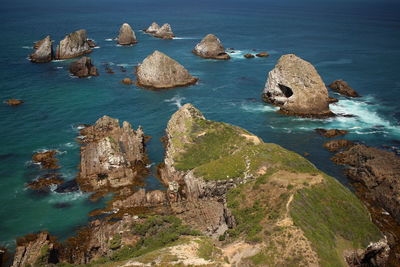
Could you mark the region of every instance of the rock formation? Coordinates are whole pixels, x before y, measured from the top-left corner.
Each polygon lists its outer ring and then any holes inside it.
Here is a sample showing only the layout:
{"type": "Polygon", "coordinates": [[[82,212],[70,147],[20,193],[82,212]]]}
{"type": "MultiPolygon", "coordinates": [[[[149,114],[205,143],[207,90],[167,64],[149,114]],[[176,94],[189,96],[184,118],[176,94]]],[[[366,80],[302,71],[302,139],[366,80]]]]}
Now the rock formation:
{"type": "Polygon", "coordinates": [[[65,181],[64,180],[60,178],[58,174],[56,174],[52,173],[54,174],[49,174],[44,177],[42,177],[38,179],[28,183],[27,186],[29,188],[36,191],[43,191],[45,192],[50,191],[50,187],[55,185],[59,185],[63,183],[65,181]]]}
{"type": "Polygon", "coordinates": [[[158,38],[165,39],[173,39],[173,37],[175,37],[174,33],[172,31],[171,26],[167,23],[162,26],[162,27],[158,29],[156,33],[153,34],[153,36],[158,38]]]}
{"type": "Polygon", "coordinates": [[[35,43],[34,48],[36,49],[34,53],[29,56],[31,62],[38,63],[45,63],[50,62],[53,58],[53,52],[52,41],[49,35],[45,38],[35,43]]]}
{"type": "Polygon", "coordinates": [[[259,52],[261,53],[257,53],[256,56],[259,57],[267,57],[270,55],[266,52],[259,52]]]}
{"type": "Polygon", "coordinates": [[[336,152],[340,150],[349,148],[350,146],[354,145],[354,143],[348,140],[342,139],[338,140],[332,140],[325,143],[324,143],[323,147],[327,149],[328,151],[332,152],[336,152]]]}
{"type": "Polygon", "coordinates": [[[151,55],[144,59],[142,63],[136,68],[137,84],[140,86],[157,89],[170,88],[191,85],[197,82],[198,79],[190,75],[190,74],[184,67],[174,60],[166,55],[158,51],[154,51],[151,55]]]}
{"type": "Polygon", "coordinates": [[[248,59],[256,57],[252,54],[245,54],[244,57],[248,59]]]}
{"type": "Polygon", "coordinates": [[[160,26],[155,22],[154,22],[144,31],[147,33],[156,33],[160,28],[160,26]]]}
{"type": "Polygon", "coordinates": [[[62,40],[60,42],[56,50],[56,59],[68,59],[78,57],[92,52],[88,43],[86,30],[81,29],[75,32],[69,34],[62,40]]]}
{"type": "Polygon", "coordinates": [[[93,41],[95,40],[88,39],[87,41],[90,48],[95,48],[97,46],[95,42],[93,41]]]}
{"type": "Polygon", "coordinates": [[[315,131],[319,134],[323,136],[328,138],[332,138],[334,137],[346,135],[349,132],[346,130],[332,129],[328,129],[316,128],[315,131]]]}
{"type": "Polygon", "coordinates": [[[123,45],[131,45],[137,43],[136,35],[135,34],[130,25],[126,23],[124,23],[121,27],[119,31],[119,34],[117,40],[118,44],[123,45]]]}
{"type": "Polygon", "coordinates": [[[48,169],[56,169],[60,167],[57,165],[58,161],[57,158],[55,158],[57,151],[53,150],[48,150],[50,151],[38,152],[33,154],[32,158],[32,162],[36,163],[40,163],[43,168],[48,169]]]}
{"type": "Polygon", "coordinates": [[[83,78],[91,76],[99,76],[97,69],[92,63],[92,62],[90,58],[85,56],[80,59],[71,63],[69,69],[72,75],[76,76],[80,78],[83,78]]]}
{"type": "Polygon", "coordinates": [[[124,78],[122,81],[122,83],[128,85],[133,84],[133,81],[129,78],[124,78]]]}
{"type": "Polygon", "coordinates": [[[212,34],[209,34],[203,38],[201,42],[197,44],[192,52],[195,54],[204,58],[219,59],[225,60],[230,59],[230,56],[225,52],[225,48],[224,47],[220,41],[216,36],[212,34]]]}
{"type": "Polygon", "coordinates": [[[139,178],[143,177],[148,171],[146,167],[148,160],[145,152],[144,135],[143,130],[139,127],[135,132],[126,120],[121,128],[118,120],[104,115],[102,118],[98,119],[94,125],[85,128],[81,130],[82,139],[81,154],[80,172],[77,180],[82,190],[92,192],[103,192],[112,191],[127,186],[137,184],[139,178]]]}
{"type": "Polygon", "coordinates": [[[340,93],[342,95],[349,97],[359,97],[360,95],[353,89],[348,85],[348,83],[342,80],[336,80],[329,85],[329,89],[330,88],[336,92],[340,93]]]}
{"type": "Polygon", "coordinates": [[[352,252],[345,255],[346,260],[349,266],[350,267],[358,267],[375,266],[379,267],[388,266],[387,263],[389,256],[390,248],[386,239],[379,240],[381,241],[370,244],[365,250],[361,249],[352,252]]]}
{"type": "Polygon", "coordinates": [[[333,97],[330,97],[329,95],[328,101],[330,104],[333,103],[335,103],[339,101],[337,98],[333,97]]]}
{"type": "Polygon", "coordinates": [[[281,57],[273,70],[269,72],[268,77],[263,94],[263,101],[279,106],[281,112],[290,115],[295,115],[307,117],[329,117],[334,115],[329,109],[328,92],[324,83],[314,67],[308,62],[300,58],[293,54],[289,54],[281,57]]]}
{"type": "Polygon", "coordinates": [[[10,106],[17,106],[23,104],[24,102],[23,100],[15,99],[9,99],[5,101],[6,104],[10,106]]]}

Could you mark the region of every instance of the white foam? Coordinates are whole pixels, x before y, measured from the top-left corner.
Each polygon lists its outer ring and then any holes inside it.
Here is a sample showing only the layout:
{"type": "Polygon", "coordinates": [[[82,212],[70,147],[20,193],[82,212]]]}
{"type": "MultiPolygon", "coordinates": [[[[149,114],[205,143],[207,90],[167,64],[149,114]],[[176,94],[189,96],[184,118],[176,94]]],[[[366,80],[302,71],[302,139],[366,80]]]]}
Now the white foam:
{"type": "Polygon", "coordinates": [[[174,40],[190,40],[197,39],[199,38],[189,37],[173,37],[174,40]]]}
{"type": "Polygon", "coordinates": [[[85,194],[80,191],[71,192],[65,193],[58,193],[54,191],[57,187],[58,186],[53,187],[52,185],[50,188],[52,197],[48,200],[48,203],[54,204],[52,203],[67,202],[72,202],[82,198],[86,198],[87,196],[87,194],[85,194]]]}
{"type": "Polygon", "coordinates": [[[256,113],[270,112],[274,112],[278,110],[280,108],[275,106],[259,103],[252,103],[250,104],[248,103],[241,105],[241,109],[247,112],[256,113]]]}
{"type": "Polygon", "coordinates": [[[178,95],[175,96],[170,99],[163,100],[165,101],[163,102],[167,102],[177,106],[178,108],[182,107],[182,100],[187,99],[184,97],[182,97],[178,95]]]}
{"type": "Polygon", "coordinates": [[[135,66],[135,64],[121,63],[123,64],[118,64],[116,65],[120,67],[124,67],[127,68],[125,67],[135,66]]]}
{"type": "Polygon", "coordinates": [[[95,46],[94,49],[98,49],[102,47],[99,46],[95,46]]]}
{"type": "Polygon", "coordinates": [[[351,64],[353,61],[351,59],[343,58],[341,59],[330,61],[323,61],[315,64],[315,66],[321,67],[322,66],[336,65],[351,64]]]}
{"type": "Polygon", "coordinates": [[[61,66],[59,66],[55,68],[59,69],[63,69],[63,67],[61,66]]]}
{"type": "Polygon", "coordinates": [[[106,39],[104,40],[106,41],[113,41],[113,38],[108,38],[106,39]]]}
{"type": "Polygon", "coordinates": [[[62,62],[66,60],[64,59],[60,59],[56,60],[52,60],[51,62],[62,62]]]}
{"type": "Polygon", "coordinates": [[[33,49],[33,47],[31,46],[22,46],[23,49],[33,49]]]}

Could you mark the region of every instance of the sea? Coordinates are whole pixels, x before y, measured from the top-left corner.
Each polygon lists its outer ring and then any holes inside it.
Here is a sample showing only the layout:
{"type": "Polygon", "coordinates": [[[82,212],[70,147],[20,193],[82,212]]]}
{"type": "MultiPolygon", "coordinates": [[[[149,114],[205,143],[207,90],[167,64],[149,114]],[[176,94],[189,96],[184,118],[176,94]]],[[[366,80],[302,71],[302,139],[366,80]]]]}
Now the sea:
{"type": "Polygon", "coordinates": [[[0,101],[12,98],[23,99],[26,103],[14,108],[0,102],[0,246],[15,247],[15,237],[47,229],[61,240],[71,237],[78,228],[87,224],[89,211],[105,206],[105,200],[90,202],[88,194],[79,192],[38,194],[26,188],[26,183],[40,177],[45,171],[31,161],[32,154],[39,151],[56,150],[60,166],[59,172],[66,181],[77,177],[79,162],[79,145],[76,141],[80,124],[92,124],[104,114],[132,124],[134,128],[142,126],[146,134],[152,137],[147,146],[153,174],[145,179],[145,186],[148,190],[164,188],[156,177],[156,165],[163,161],[164,149],[160,140],[163,135],[170,116],[186,103],[191,103],[201,110],[207,118],[240,126],[259,136],[266,142],[272,142],[301,154],[308,153],[307,158],[319,168],[349,187],[342,168],[330,162],[331,154],[321,147],[327,139],[315,133],[314,128],[334,128],[350,130],[346,138],[385,149],[399,151],[400,140],[400,2],[380,0],[303,0],[156,0],[42,0],[38,1],[18,0],[2,0],[0,7],[0,101]],[[339,78],[346,81],[363,97],[357,98],[346,98],[330,92],[341,101],[330,106],[333,112],[354,116],[340,116],[328,119],[309,119],[285,116],[277,113],[277,108],[262,102],[261,95],[268,75],[281,55],[293,53],[314,64],[326,85],[339,78]],[[44,64],[33,64],[27,59],[34,42],[50,35],[56,45],[65,35],[79,29],[85,29],[97,45],[90,55],[101,76],[82,79],[71,77],[68,68],[72,60],[60,60],[44,64]],[[135,79],[134,68],[155,50],[161,51],[179,62],[200,80],[196,85],[168,90],[154,91],[120,83],[125,78],[135,79]],[[232,49],[230,61],[202,59],[191,52],[195,45],[209,32],[217,35],[226,48],[232,49]],[[177,37],[172,40],[157,39],[143,32],[154,20],[159,24],[169,23],[177,37]],[[123,22],[130,23],[139,41],[135,46],[121,47],[114,40],[123,22]],[[270,57],[246,59],[243,54],[267,51],[270,57]],[[106,73],[106,65],[113,69],[114,74],[106,73]]]}

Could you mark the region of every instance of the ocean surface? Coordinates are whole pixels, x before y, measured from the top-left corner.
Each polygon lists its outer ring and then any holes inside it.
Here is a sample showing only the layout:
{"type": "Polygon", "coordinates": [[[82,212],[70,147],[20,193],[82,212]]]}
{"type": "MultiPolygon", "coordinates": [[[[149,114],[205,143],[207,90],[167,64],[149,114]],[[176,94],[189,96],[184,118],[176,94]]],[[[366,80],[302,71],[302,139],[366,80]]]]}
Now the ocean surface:
{"type": "MultiPolygon", "coordinates": [[[[45,229],[63,239],[71,236],[78,227],[86,224],[90,210],[104,206],[104,201],[93,203],[88,200],[88,195],[81,192],[38,194],[26,189],[24,184],[38,177],[44,172],[30,161],[33,153],[40,150],[57,149],[61,167],[60,172],[65,180],[71,180],[78,174],[79,146],[76,142],[78,124],[93,123],[104,114],[130,122],[135,129],[141,124],[146,134],[153,137],[147,147],[154,167],[163,160],[163,148],[160,141],[170,116],[183,104],[191,102],[202,111],[207,118],[241,126],[259,136],[265,141],[275,143],[301,154],[310,153],[309,159],[318,167],[347,185],[342,169],[329,161],[331,154],[321,148],[326,139],[313,132],[318,127],[348,129],[350,133],[347,138],[363,142],[369,145],[395,147],[400,146],[400,3],[379,0],[373,1],[304,1],[252,0],[248,1],[174,0],[86,0],[52,1],[2,0],[0,7],[0,101],[10,98],[24,99],[25,103],[17,108],[0,103],[0,244],[12,247],[17,236],[45,229]],[[304,119],[277,114],[276,108],[262,102],[260,97],[269,71],[273,68],[280,55],[294,53],[312,63],[327,84],[336,79],[344,79],[361,94],[361,98],[349,99],[333,94],[341,100],[330,107],[334,112],[356,115],[323,120],[304,119]],[[56,45],[66,34],[82,28],[87,29],[89,37],[95,40],[98,46],[90,56],[100,71],[100,76],[87,79],[78,79],[70,76],[68,70],[70,60],[34,65],[27,60],[34,42],[50,34],[56,45]],[[122,84],[121,80],[126,77],[134,78],[134,67],[155,50],[159,50],[174,58],[201,80],[194,86],[162,91],[152,91],[122,84]],[[194,46],[208,33],[215,33],[227,48],[235,48],[230,61],[204,60],[190,53],[194,46]],[[153,22],[170,23],[177,37],[173,40],[159,40],[141,32],[153,22]],[[130,47],[120,47],[112,40],[117,36],[120,24],[128,22],[135,30],[139,43],[130,47]],[[244,59],[243,54],[264,51],[271,53],[269,58],[244,59]],[[114,70],[115,74],[105,73],[106,63],[114,70]],[[127,72],[120,72],[122,66],[127,72]]],[[[153,175],[145,180],[147,189],[163,188],[153,175]]]]}

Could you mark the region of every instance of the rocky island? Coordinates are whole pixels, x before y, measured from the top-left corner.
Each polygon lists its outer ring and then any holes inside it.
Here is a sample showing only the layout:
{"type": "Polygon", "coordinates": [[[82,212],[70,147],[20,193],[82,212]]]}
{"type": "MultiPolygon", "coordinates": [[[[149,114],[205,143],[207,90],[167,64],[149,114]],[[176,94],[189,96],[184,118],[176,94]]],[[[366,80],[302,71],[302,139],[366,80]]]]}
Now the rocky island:
{"type": "Polygon", "coordinates": [[[157,32],[160,28],[160,26],[155,22],[154,22],[145,30],[143,31],[146,33],[148,33],[153,34],[157,32]]]}
{"type": "Polygon", "coordinates": [[[175,36],[170,25],[171,24],[166,23],[153,34],[154,37],[164,39],[173,39],[175,36]]]}
{"type": "Polygon", "coordinates": [[[56,53],[56,59],[68,59],[78,57],[92,52],[88,42],[86,30],[82,29],[75,32],[66,35],[64,39],[60,41],[59,45],[57,46],[56,53]]]}
{"type": "Polygon", "coordinates": [[[30,61],[34,63],[45,63],[50,62],[53,58],[54,57],[53,52],[52,41],[50,36],[48,36],[41,40],[35,43],[34,48],[35,49],[34,53],[29,56],[30,61]]]}
{"type": "Polygon", "coordinates": [[[203,38],[201,42],[197,44],[192,52],[197,55],[204,58],[211,59],[215,59],[226,60],[230,59],[230,56],[225,52],[225,48],[224,47],[220,41],[216,36],[212,34],[209,34],[203,38]]]}
{"type": "Polygon", "coordinates": [[[280,112],[289,115],[294,115],[304,117],[312,117],[325,118],[335,116],[329,109],[329,98],[327,89],[316,69],[308,62],[300,58],[293,54],[288,54],[281,57],[273,70],[269,72],[266,84],[262,96],[264,101],[280,107],[280,112]]]}
{"type": "Polygon", "coordinates": [[[333,82],[332,82],[329,86],[332,90],[344,96],[351,97],[360,97],[360,95],[352,88],[348,85],[348,83],[342,80],[337,80],[333,82]]]}
{"type": "Polygon", "coordinates": [[[70,73],[74,76],[76,76],[80,78],[83,78],[91,76],[99,76],[99,74],[96,67],[92,64],[91,58],[85,56],[80,59],[71,63],[70,66],[70,73]]]}
{"type": "Polygon", "coordinates": [[[121,27],[119,31],[119,36],[118,34],[117,40],[118,44],[123,45],[132,45],[137,43],[136,35],[135,34],[131,27],[128,23],[124,23],[121,27]]]}
{"type": "Polygon", "coordinates": [[[198,78],[193,77],[183,66],[176,61],[171,58],[163,53],[156,50],[152,54],[145,58],[141,64],[136,68],[137,84],[139,86],[146,87],[144,88],[162,89],[186,86],[194,84],[198,81],[198,78]]]}

